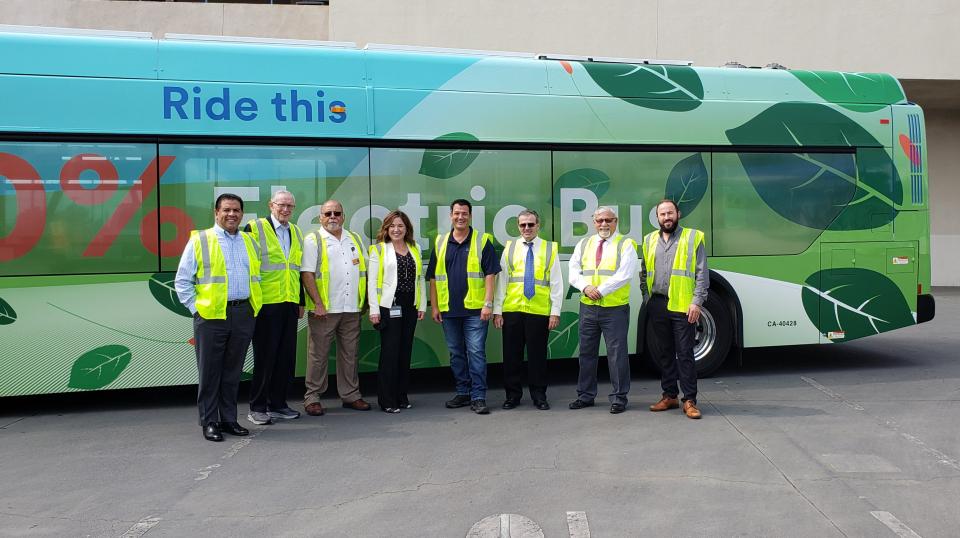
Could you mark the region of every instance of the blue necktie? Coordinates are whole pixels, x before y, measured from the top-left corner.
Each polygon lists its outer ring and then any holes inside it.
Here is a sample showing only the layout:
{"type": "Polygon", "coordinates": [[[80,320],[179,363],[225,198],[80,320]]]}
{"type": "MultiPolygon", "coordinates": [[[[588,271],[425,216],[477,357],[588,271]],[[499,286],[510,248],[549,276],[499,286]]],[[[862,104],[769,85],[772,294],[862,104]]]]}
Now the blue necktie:
{"type": "Polygon", "coordinates": [[[533,244],[531,241],[524,244],[526,244],[528,248],[525,263],[524,286],[524,295],[528,300],[533,298],[535,294],[534,277],[534,257],[532,248],[533,244]]]}

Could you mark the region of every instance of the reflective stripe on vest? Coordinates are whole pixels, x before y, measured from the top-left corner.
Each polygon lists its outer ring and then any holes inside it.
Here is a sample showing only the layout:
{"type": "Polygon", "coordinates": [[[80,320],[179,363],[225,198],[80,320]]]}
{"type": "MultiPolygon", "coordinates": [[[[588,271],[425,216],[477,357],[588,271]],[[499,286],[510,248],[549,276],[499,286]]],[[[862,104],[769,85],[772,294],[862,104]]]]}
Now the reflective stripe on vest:
{"type": "MultiPolygon", "coordinates": [[[[689,228],[682,228],[677,244],[669,281],[667,310],[686,314],[693,299],[693,294],[696,284],[695,275],[697,248],[704,240],[704,235],[701,231],[689,228]]],[[[646,284],[648,293],[652,293],[655,276],[656,262],[656,253],[660,232],[656,230],[645,237],[643,243],[643,254],[647,272],[647,280],[646,284]]]]}
{"type": "MultiPolygon", "coordinates": [[[[419,281],[422,277],[422,260],[419,249],[416,244],[407,244],[408,248],[414,258],[415,264],[414,297],[414,307],[419,310],[421,302],[419,281]]],[[[371,256],[376,252],[378,256],[378,272],[376,289],[376,295],[377,305],[380,305],[382,293],[384,276],[384,268],[385,264],[384,260],[386,243],[382,242],[370,247],[371,256]]]]}
{"type": "MultiPolygon", "coordinates": [[[[196,294],[195,305],[198,313],[205,319],[226,319],[226,308],[228,293],[228,276],[226,262],[214,229],[191,231],[191,239],[197,264],[197,271],[195,275],[195,288],[196,294]]],[[[239,232],[242,238],[248,258],[249,288],[249,300],[255,317],[259,311],[262,303],[260,265],[256,244],[250,235],[244,232],[239,232]]]]}
{"type": "Polygon", "coordinates": [[[550,294],[550,269],[558,254],[558,243],[541,240],[539,249],[534,254],[534,296],[528,300],[524,294],[524,277],[526,269],[526,246],[522,240],[508,242],[505,247],[507,258],[508,283],[506,288],[503,308],[503,312],[521,312],[542,315],[549,315],[551,307],[550,294]]]}
{"type": "MultiPolygon", "coordinates": [[[[481,270],[480,261],[482,250],[487,244],[492,242],[492,236],[486,233],[478,240],[479,234],[472,229],[467,259],[466,276],[467,291],[464,301],[464,309],[481,309],[485,302],[485,276],[481,270]]],[[[435,252],[437,252],[435,274],[438,307],[441,312],[449,312],[449,287],[445,264],[445,256],[449,239],[451,232],[437,236],[435,243],[435,252]]]]}
{"type": "MultiPolygon", "coordinates": [[[[330,282],[330,273],[326,242],[318,229],[311,233],[314,237],[318,247],[317,267],[314,268],[314,273],[317,284],[318,293],[325,308],[330,308],[329,290],[330,282]]],[[[344,229],[354,244],[359,261],[358,266],[359,277],[358,282],[358,309],[362,310],[366,297],[366,281],[367,275],[365,259],[363,255],[362,244],[359,235],[344,229]]],[[[314,310],[317,306],[307,293],[306,302],[308,310],[314,310]]]]}
{"type": "Polygon", "coordinates": [[[301,266],[303,237],[299,227],[292,223],[289,224],[290,237],[291,241],[288,257],[284,255],[282,246],[276,233],[271,233],[267,230],[273,228],[268,218],[261,218],[254,221],[250,233],[259,244],[262,280],[261,284],[264,304],[271,304],[287,302],[298,303],[300,296],[300,270],[301,266]]]}
{"type": "MultiPolygon", "coordinates": [[[[615,236],[606,241],[615,249],[615,257],[611,260],[610,256],[604,255],[599,268],[596,264],[595,254],[598,236],[596,235],[582,239],[578,245],[581,249],[581,275],[590,278],[593,286],[598,287],[612,276],[620,266],[625,249],[631,248],[633,257],[637,255],[637,246],[635,241],[621,234],[615,236]]],[[[623,286],[604,296],[599,301],[591,299],[584,294],[581,295],[581,302],[590,305],[597,305],[605,307],[619,306],[629,304],[630,292],[630,285],[628,281],[623,286]]]]}

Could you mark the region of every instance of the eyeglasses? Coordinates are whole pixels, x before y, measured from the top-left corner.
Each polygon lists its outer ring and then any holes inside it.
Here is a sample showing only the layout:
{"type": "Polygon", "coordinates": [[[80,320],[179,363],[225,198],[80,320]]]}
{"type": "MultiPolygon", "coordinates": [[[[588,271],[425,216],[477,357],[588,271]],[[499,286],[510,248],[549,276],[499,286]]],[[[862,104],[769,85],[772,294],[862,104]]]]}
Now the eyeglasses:
{"type": "Polygon", "coordinates": [[[342,213],[341,211],[327,211],[322,213],[324,217],[339,217],[343,214],[342,213]]]}
{"type": "Polygon", "coordinates": [[[595,218],[594,220],[597,224],[612,223],[616,221],[618,219],[614,218],[595,218]]]}
{"type": "Polygon", "coordinates": [[[273,205],[280,209],[284,210],[289,209],[291,210],[295,208],[295,205],[291,204],[287,204],[273,203],[273,205]]]}
{"type": "Polygon", "coordinates": [[[533,228],[537,226],[537,224],[535,223],[518,223],[518,227],[522,229],[525,228],[533,228]]]}

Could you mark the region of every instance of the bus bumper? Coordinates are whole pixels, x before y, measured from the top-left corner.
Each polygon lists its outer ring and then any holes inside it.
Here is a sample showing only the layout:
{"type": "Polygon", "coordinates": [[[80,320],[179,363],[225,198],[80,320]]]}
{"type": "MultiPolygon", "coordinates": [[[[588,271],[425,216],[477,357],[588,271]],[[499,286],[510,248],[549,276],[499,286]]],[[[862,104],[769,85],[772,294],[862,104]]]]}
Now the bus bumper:
{"type": "Polygon", "coordinates": [[[917,323],[923,323],[932,320],[935,315],[935,300],[932,294],[920,294],[917,299],[917,323]]]}

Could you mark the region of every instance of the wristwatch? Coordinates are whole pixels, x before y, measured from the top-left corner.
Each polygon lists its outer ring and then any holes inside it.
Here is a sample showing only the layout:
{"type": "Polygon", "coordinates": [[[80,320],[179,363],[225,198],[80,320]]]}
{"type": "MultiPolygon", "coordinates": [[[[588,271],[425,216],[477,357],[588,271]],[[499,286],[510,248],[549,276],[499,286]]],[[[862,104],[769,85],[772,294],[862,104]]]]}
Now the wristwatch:
{"type": "Polygon", "coordinates": [[[492,302],[486,302],[488,303],[484,303],[484,307],[487,308],[492,309],[494,305],[492,302]]]}

